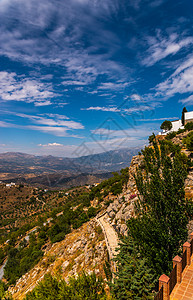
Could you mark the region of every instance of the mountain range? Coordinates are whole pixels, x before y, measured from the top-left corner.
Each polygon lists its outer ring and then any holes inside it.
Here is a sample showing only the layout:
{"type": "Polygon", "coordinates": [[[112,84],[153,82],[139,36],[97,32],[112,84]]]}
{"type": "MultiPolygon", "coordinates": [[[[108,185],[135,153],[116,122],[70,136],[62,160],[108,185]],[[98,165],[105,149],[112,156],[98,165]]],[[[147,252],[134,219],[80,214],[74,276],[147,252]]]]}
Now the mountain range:
{"type": "Polygon", "coordinates": [[[127,149],[122,149],[100,153],[101,154],[96,154],[74,158],[47,156],[37,156],[29,154],[16,152],[0,153],[0,180],[7,182],[13,180],[17,183],[21,182],[30,184],[47,186],[52,187],[67,187],[85,184],[91,184],[102,180],[111,176],[111,172],[116,171],[129,166],[132,158],[135,155],[139,152],[140,148],[131,148],[127,149]]]}

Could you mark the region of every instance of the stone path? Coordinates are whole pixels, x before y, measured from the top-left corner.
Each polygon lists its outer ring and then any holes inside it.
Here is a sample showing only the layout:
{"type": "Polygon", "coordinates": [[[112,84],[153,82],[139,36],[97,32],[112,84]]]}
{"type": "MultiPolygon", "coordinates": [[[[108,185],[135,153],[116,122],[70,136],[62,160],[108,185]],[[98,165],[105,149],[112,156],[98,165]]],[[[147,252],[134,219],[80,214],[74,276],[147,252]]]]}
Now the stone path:
{"type": "Polygon", "coordinates": [[[109,223],[105,221],[105,216],[107,215],[100,216],[102,217],[97,218],[97,220],[101,227],[105,236],[105,240],[110,259],[111,259],[112,270],[115,271],[116,271],[116,267],[115,262],[112,261],[112,260],[117,253],[118,252],[114,250],[118,247],[118,245],[119,241],[118,236],[114,228],[109,223]]]}
{"type": "Polygon", "coordinates": [[[170,296],[170,300],[193,300],[193,258],[191,261],[191,265],[186,267],[183,272],[182,279],[181,283],[176,285],[173,290],[170,296]]]}
{"type": "Polygon", "coordinates": [[[4,269],[6,265],[7,261],[7,259],[6,259],[3,264],[0,268],[0,279],[1,281],[4,275],[4,269]]]}

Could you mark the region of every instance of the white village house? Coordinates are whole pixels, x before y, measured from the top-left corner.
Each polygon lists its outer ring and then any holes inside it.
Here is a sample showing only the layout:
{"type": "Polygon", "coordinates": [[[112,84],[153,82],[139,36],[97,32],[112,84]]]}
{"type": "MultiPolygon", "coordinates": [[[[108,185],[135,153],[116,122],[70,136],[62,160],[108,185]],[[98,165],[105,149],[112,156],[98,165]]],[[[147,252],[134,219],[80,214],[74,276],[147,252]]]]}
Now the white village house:
{"type": "Polygon", "coordinates": [[[185,118],[185,125],[189,122],[193,122],[193,111],[189,112],[187,112],[184,114],[185,118]]]}
{"type": "MultiPolygon", "coordinates": [[[[171,130],[166,131],[166,130],[161,131],[163,132],[159,132],[159,135],[167,135],[169,133],[178,131],[180,129],[184,129],[184,125],[183,127],[182,122],[180,118],[179,120],[171,121],[172,125],[172,126],[171,130]]],[[[193,122],[193,111],[189,112],[185,112],[184,115],[184,122],[185,126],[188,122],[193,122]]]]}

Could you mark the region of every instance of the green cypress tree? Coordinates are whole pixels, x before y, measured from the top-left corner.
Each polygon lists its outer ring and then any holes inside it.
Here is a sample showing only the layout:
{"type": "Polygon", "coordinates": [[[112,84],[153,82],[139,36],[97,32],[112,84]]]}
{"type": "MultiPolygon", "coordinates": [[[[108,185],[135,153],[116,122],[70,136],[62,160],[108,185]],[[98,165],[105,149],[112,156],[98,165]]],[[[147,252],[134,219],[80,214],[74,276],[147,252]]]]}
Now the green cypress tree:
{"type": "Polygon", "coordinates": [[[186,111],[187,113],[187,110],[185,106],[182,111],[182,115],[181,119],[183,127],[185,124],[184,125],[185,122],[185,116],[184,115],[186,111]]]}

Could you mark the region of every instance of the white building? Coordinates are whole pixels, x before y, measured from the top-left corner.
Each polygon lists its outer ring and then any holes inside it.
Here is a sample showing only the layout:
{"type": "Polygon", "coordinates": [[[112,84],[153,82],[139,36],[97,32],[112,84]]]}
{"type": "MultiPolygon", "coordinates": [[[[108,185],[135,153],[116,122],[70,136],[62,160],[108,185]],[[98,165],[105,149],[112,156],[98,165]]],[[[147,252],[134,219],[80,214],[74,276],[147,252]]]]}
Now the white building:
{"type": "MultiPolygon", "coordinates": [[[[168,131],[164,130],[161,132],[159,132],[159,135],[167,135],[169,133],[178,131],[180,129],[184,129],[184,125],[183,127],[182,122],[181,120],[174,120],[176,121],[171,121],[172,125],[172,126],[171,130],[168,131]]],[[[185,112],[184,115],[184,122],[185,126],[188,122],[193,122],[193,111],[189,112],[185,112]]]]}
{"type": "Polygon", "coordinates": [[[193,111],[189,112],[186,112],[184,115],[185,126],[188,122],[193,122],[193,111]]]}
{"type": "Polygon", "coordinates": [[[171,121],[172,125],[172,126],[171,130],[164,130],[161,132],[159,132],[159,135],[167,135],[169,133],[178,131],[180,129],[184,129],[184,125],[183,127],[182,122],[181,120],[174,120],[176,121],[171,121]]]}

